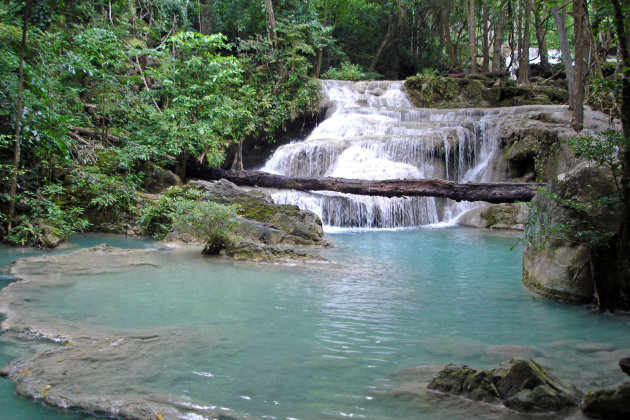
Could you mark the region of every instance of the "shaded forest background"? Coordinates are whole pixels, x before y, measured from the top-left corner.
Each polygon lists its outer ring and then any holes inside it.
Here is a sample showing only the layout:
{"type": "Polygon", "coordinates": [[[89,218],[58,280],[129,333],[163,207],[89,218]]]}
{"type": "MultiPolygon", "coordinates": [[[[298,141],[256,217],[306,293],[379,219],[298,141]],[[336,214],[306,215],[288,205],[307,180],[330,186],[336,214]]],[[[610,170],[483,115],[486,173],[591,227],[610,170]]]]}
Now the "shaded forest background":
{"type": "MultiPolygon", "coordinates": [[[[555,80],[568,89],[576,128],[581,129],[581,105],[586,102],[622,119],[628,138],[628,31],[630,11],[629,0],[556,1],[524,0],[463,0],[447,2],[435,0],[111,0],[1,0],[0,9],[0,234],[8,243],[47,245],[47,232],[63,238],[75,231],[89,229],[123,232],[142,213],[145,199],[137,191],[145,191],[156,164],[172,168],[183,179],[190,157],[213,166],[242,168],[242,147],[267,148],[290,130],[302,127],[319,112],[320,89],[316,79],[401,79],[416,75],[428,77],[493,73],[498,85],[508,83],[509,72],[521,86],[555,80]],[[227,150],[234,159],[226,160],[227,150]]],[[[627,162],[627,151],[621,150],[622,162],[627,162]]],[[[626,196],[628,164],[624,165],[626,196]]]]}

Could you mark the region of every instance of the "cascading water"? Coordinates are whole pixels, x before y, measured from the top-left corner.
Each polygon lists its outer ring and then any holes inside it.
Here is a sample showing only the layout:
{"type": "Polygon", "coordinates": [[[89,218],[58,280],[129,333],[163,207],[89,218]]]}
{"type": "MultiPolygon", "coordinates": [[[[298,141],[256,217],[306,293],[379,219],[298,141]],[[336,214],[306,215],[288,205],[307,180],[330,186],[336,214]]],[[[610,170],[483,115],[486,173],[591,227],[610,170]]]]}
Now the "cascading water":
{"type": "MultiPolygon", "coordinates": [[[[322,81],[323,95],[331,102],[327,117],[305,140],[280,147],[267,162],[263,171],[294,177],[336,177],[371,180],[386,179],[438,178],[462,182],[475,181],[480,182],[497,181],[491,163],[499,146],[496,134],[498,109],[435,110],[414,108],[404,92],[402,82],[383,81],[377,82],[322,81]]],[[[277,191],[272,194],[277,203],[298,205],[319,215],[326,227],[394,228],[452,222],[465,211],[474,207],[474,203],[458,203],[447,199],[418,197],[408,198],[385,198],[326,192],[277,191]]]]}

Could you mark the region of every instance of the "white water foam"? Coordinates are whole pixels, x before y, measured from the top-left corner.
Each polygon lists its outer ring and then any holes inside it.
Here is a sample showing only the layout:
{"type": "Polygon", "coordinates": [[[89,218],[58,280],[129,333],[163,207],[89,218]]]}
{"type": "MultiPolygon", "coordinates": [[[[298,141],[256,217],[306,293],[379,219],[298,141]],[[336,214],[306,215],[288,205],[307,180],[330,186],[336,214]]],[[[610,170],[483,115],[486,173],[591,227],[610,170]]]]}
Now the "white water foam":
{"type": "MultiPolygon", "coordinates": [[[[336,177],[368,180],[437,178],[461,182],[481,182],[500,181],[492,169],[499,147],[497,128],[502,114],[515,112],[515,109],[477,109],[443,110],[414,108],[404,92],[402,81],[361,82],[322,81],[322,91],[332,104],[327,117],[304,141],[281,146],[261,169],[267,172],[295,177],[336,177]]],[[[292,204],[314,212],[321,218],[326,232],[360,228],[403,228],[417,226],[453,226],[460,215],[478,205],[470,202],[457,202],[441,198],[410,197],[394,198],[363,196],[330,192],[277,191],[271,195],[278,204],[292,204]]]]}

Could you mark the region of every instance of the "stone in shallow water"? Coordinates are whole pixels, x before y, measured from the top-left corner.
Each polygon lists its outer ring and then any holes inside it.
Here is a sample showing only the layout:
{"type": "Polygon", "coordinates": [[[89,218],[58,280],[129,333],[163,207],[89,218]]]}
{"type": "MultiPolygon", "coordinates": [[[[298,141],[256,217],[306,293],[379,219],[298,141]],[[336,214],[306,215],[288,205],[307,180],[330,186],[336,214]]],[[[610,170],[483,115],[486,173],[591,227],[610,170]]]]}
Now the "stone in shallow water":
{"type": "Polygon", "coordinates": [[[585,415],[592,418],[607,419],[617,419],[621,420],[630,418],[630,381],[620,385],[616,388],[593,390],[587,392],[582,403],[582,410],[585,415]]]}
{"type": "Polygon", "coordinates": [[[579,405],[581,395],[575,386],[552,375],[545,369],[532,360],[524,359],[513,359],[501,364],[492,371],[493,379],[504,403],[508,407],[518,411],[556,411],[566,407],[579,405]]]}
{"type": "Polygon", "coordinates": [[[456,365],[450,364],[437,374],[429,384],[427,388],[448,393],[462,395],[477,401],[492,402],[498,402],[500,399],[499,394],[493,382],[491,372],[481,369],[472,368],[466,365],[456,365]]]}
{"type": "Polygon", "coordinates": [[[448,365],[435,376],[427,388],[461,396],[478,401],[489,402],[501,402],[510,409],[521,412],[547,412],[558,411],[568,407],[574,407],[579,404],[581,393],[572,385],[550,374],[542,367],[532,360],[524,359],[513,359],[501,364],[492,370],[477,369],[464,365],[448,365]]]}

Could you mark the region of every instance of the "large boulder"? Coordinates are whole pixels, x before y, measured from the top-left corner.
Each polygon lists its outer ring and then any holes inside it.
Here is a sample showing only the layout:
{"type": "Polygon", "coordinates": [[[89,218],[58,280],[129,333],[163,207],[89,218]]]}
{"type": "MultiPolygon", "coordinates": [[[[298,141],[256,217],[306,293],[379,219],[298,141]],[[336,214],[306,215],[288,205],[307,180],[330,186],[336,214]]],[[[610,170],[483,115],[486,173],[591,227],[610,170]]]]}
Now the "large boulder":
{"type": "Polygon", "coordinates": [[[280,244],[305,245],[324,244],[322,222],[314,212],[300,210],[297,206],[275,204],[267,193],[258,189],[252,189],[248,190],[241,188],[230,182],[222,179],[214,182],[195,180],[189,181],[188,185],[203,189],[205,194],[202,200],[208,200],[226,205],[237,204],[240,218],[235,232],[245,240],[273,245],[280,244]]]}
{"type": "Polygon", "coordinates": [[[556,299],[583,303],[592,301],[594,292],[593,279],[588,265],[590,258],[590,243],[615,231],[620,221],[620,214],[605,208],[596,212],[586,208],[588,204],[605,197],[610,197],[616,194],[613,178],[609,170],[582,163],[571,170],[557,177],[551,187],[550,193],[538,193],[531,202],[532,219],[526,230],[526,235],[529,241],[524,252],[522,282],[527,289],[537,294],[556,299]]]}
{"type": "Polygon", "coordinates": [[[175,174],[171,171],[160,167],[149,161],[147,161],[143,167],[144,177],[144,188],[151,193],[159,193],[173,186],[183,186],[182,182],[179,176],[175,174]]]}
{"type": "Polygon", "coordinates": [[[458,225],[479,228],[519,230],[524,230],[528,214],[527,204],[522,203],[504,203],[500,204],[490,204],[475,208],[461,215],[458,221],[458,225]]]}
{"type": "Polygon", "coordinates": [[[510,409],[521,412],[554,412],[570,407],[575,407],[579,404],[581,395],[580,391],[572,385],[552,375],[545,369],[532,360],[526,359],[513,359],[499,365],[491,370],[478,369],[463,365],[448,365],[435,376],[428,386],[429,389],[462,396],[473,400],[487,402],[501,402],[510,409]]]}
{"type": "Polygon", "coordinates": [[[569,406],[577,406],[580,401],[581,393],[576,387],[552,375],[545,369],[532,360],[526,359],[513,359],[501,364],[492,371],[493,380],[505,406],[516,411],[527,412],[536,412],[557,411],[569,406]]]}

